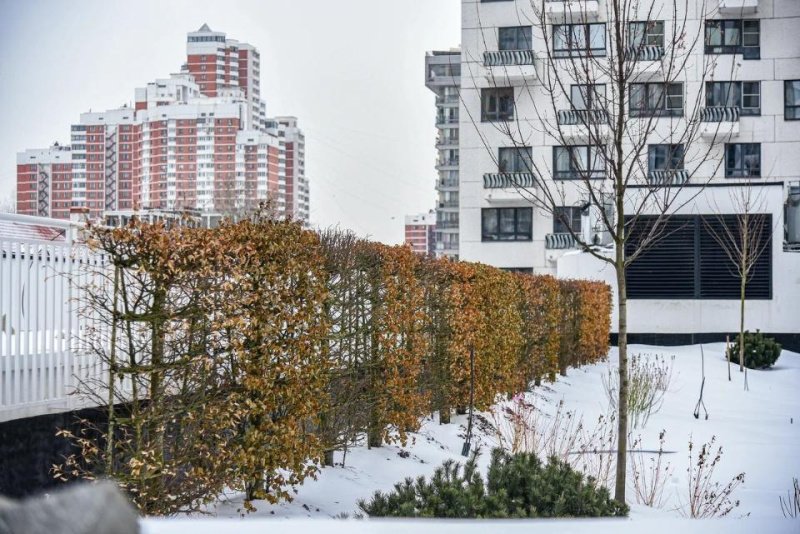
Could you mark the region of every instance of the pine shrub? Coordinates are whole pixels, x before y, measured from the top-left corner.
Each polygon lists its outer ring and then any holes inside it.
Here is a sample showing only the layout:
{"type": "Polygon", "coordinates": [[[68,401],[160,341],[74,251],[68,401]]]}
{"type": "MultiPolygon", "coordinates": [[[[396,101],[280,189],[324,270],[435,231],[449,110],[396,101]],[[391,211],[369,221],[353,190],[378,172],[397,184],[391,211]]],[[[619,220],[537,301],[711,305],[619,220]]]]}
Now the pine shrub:
{"type": "Polygon", "coordinates": [[[593,517],[626,516],[629,507],[611,499],[607,489],[596,485],[594,480],[574,470],[566,463],[552,457],[546,464],[531,453],[509,454],[501,449],[494,449],[485,483],[477,468],[477,454],[473,455],[463,467],[450,459],[436,470],[430,481],[421,476],[415,481],[409,478],[395,486],[393,491],[386,493],[376,492],[371,500],[359,502],[360,510],[373,517],[499,518],[572,517],[593,517]]]}
{"type": "MultiPolygon", "coordinates": [[[[765,369],[773,366],[779,357],[782,349],[781,345],[772,338],[767,337],[758,330],[754,333],[746,331],[744,335],[744,364],[747,368],[754,369],[765,369]]],[[[734,344],[729,349],[728,356],[731,362],[738,363],[740,350],[739,337],[738,335],[734,344]]]]}

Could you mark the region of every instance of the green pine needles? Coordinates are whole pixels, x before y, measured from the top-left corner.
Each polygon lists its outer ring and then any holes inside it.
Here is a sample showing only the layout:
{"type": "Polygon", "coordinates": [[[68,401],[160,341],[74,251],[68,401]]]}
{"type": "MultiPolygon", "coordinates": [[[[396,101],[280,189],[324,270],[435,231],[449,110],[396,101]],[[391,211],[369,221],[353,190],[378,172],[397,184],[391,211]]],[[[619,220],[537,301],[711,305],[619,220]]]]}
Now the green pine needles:
{"type": "Polygon", "coordinates": [[[416,481],[410,478],[395,485],[394,490],[385,494],[377,491],[370,501],[359,501],[358,507],[370,517],[498,518],[606,517],[628,516],[628,506],[612,499],[607,489],[596,484],[594,479],[574,470],[566,463],[552,457],[546,464],[531,453],[510,454],[498,448],[492,451],[490,464],[485,482],[477,467],[477,452],[462,466],[450,459],[437,469],[429,481],[420,476],[416,481]]]}

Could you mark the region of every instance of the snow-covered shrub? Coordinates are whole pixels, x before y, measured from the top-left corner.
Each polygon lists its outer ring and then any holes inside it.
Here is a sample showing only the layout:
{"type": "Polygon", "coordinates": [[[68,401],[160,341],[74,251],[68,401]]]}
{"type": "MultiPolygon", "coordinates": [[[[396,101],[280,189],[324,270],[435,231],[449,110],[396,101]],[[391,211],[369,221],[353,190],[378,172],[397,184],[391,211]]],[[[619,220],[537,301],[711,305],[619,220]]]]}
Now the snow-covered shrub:
{"type": "Polygon", "coordinates": [[[745,473],[740,473],[734,477],[724,486],[718,482],[714,481],[714,471],[721,460],[723,451],[721,445],[715,449],[716,437],[712,436],[711,441],[701,445],[696,460],[693,455],[694,444],[690,439],[689,446],[689,465],[687,469],[688,479],[688,501],[681,510],[682,514],[687,517],[700,519],[726,516],[735,508],[739,506],[739,501],[732,498],[733,492],[745,481],[745,473]]]}
{"type": "MultiPolygon", "coordinates": [[[[744,335],[744,366],[753,369],[765,369],[773,366],[779,357],[782,349],[781,345],[772,338],[767,337],[758,330],[754,333],[746,331],[744,335]]],[[[738,362],[740,358],[740,347],[739,338],[737,335],[735,343],[728,350],[728,358],[734,362],[738,362]]]]}
{"type": "Polygon", "coordinates": [[[507,518],[544,517],[594,517],[627,516],[628,506],[612,499],[605,488],[596,486],[593,481],[556,458],[552,458],[545,464],[535,454],[521,453],[513,455],[499,449],[494,449],[485,482],[477,468],[477,455],[472,455],[462,470],[460,465],[450,460],[437,469],[429,482],[422,476],[415,481],[410,478],[396,485],[393,491],[386,494],[377,491],[370,501],[359,501],[359,508],[368,515],[374,517],[507,518]]]}
{"type": "MultiPolygon", "coordinates": [[[[645,427],[650,416],[659,411],[663,403],[664,394],[668,391],[671,382],[674,357],[667,359],[661,355],[650,356],[641,354],[632,356],[629,361],[628,414],[631,429],[645,427]]],[[[617,370],[609,368],[607,375],[603,379],[603,383],[611,408],[616,411],[618,396],[618,387],[619,379],[617,370]]]]}

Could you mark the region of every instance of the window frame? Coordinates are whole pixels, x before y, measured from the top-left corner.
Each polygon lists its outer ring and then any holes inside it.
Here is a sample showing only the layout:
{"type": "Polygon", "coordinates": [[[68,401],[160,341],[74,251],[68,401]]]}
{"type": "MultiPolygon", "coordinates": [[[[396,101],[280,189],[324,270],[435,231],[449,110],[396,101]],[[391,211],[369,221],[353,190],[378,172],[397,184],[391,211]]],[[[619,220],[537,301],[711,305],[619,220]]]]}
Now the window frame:
{"type": "Polygon", "coordinates": [[[595,23],[583,23],[557,24],[553,25],[552,34],[552,54],[554,58],[591,57],[604,57],[607,53],[607,40],[606,23],[595,23]],[[591,28],[602,26],[603,44],[602,48],[592,48],[591,43],[592,39],[591,28]],[[576,47],[573,42],[575,35],[572,29],[579,26],[584,28],[584,41],[583,46],[576,47]],[[562,28],[566,28],[565,41],[566,39],[566,48],[556,48],[556,34],[562,28]]]}
{"type": "Polygon", "coordinates": [[[583,209],[579,206],[555,206],[553,212],[553,234],[566,233],[570,233],[570,228],[573,234],[580,235],[582,231],[582,215],[583,209]],[[570,223],[565,225],[556,214],[556,212],[569,212],[569,216],[564,218],[569,219],[570,223]],[[577,222],[577,228],[572,226],[577,222]]]}
{"type": "Polygon", "coordinates": [[[606,178],[606,172],[604,164],[602,169],[592,168],[594,163],[599,160],[603,163],[603,159],[597,157],[597,153],[606,149],[603,145],[557,145],[553,147],[553,165],[552,170],[553,180],[581,180],[586,179],[593,180],[606,178]],[[579,149],[587,149],[586,160],[589,164],[589,169],[584,170],[577,168],[576,164],[579,160],[574,156],[574,152],[579,149]],[[569,153],[569,170],[563,171],[558,170],[559,152],[566,149],[569,153]]]}
{"type": "MultiPolygon", "coordinates": [[[[706,107],[737,107],[741,116],[761,116],[761,81],[737,81],[706,81],[705,87],[706,95],[706,107]],[[715,95],[714,86],[728,83],[731,88],[736,87],[738,94],[738,105],[732,106],[713,104],[710,101],[711,97],[715,95]],[[751,98],[756,97],[758,100],[758,107],[748,106],[743,106],[747,97],[751,98]],[[757,88],[757,92],[752,91],[753,86],[757,88]],[[747,85],[751,91],[746,92],[747,85]]],[[[731,93],[730,90],[725,93],[731,93]]]]}
{"type": "Polygon", "coordinates": [[[521,146],[517,147],[498,147],[497,165],[498,169],[498,173],[532,173],[533,164],[532,161],[532,147],[528,146],[521,146]],[[502,156],[505,154],[510,154],[512,164],[510,169],[504,168],[503,162],[505,158],[502,156]],[[527,158],[527,165],[524,163],[527,158]]]}
{"type": "Polygon", "coordinates": [[[571,84],[569,97],[570,101],[570,109],[577,111],[581,111],[602,110],[606,108],[603,106],[606,96],[606,83],[596,83],[594,84],[571,84]],[[576,107],[575,103],[574,92],[577,89],[581,99],[585,105],[588,99],[590,104],[580,108],[576,107]],[[602,86],[602,96],[597,89],[602,86]],[[585,91],[581,90],[582,87],[591,88],[585,91]],[[602,100],[598,106],[596,100],[602,100]]]}
{"type": "Polygon", "coordinates": [[[761,150],[761,143],[725,143],[724,150],[724,166],[725,178],[761,178],[761,165],[762,161],[761,150]],[[729,154],[731,150],[735,151],[738,149],[741,151],[739,155],[740,161],[738,166],[728,166],[730,157],[729,154]],[[757,165],[754,172],[746,163],[748,157],[757,156],[757,165]],[[746,149],[752,150],[752,153],[746,153],[746,149]]]}
{"type": "Polygon", "coordinates": [[[665,45],[665,20],[654,20],[652,21],[630,21],[628,24],[628,38],[629,46],[632,47],[639,48],[649,46],[658,46],[664,49],[665,45]],[[643,26],[642,37],[642,42],[638,44],[634,43],[633,39],[636,34],[634,27],[639,25],[643,26]],[[661,28],[661,33],[649,33],[650,28],[660,24],[661,28]],[[654,44],[648,42],[648,38],[653,36],[660,36],[660,40],[654,44]]]}
{"type": "Polygon", "coordinates": [[[684,114],[684,91],[683,82],[675,82],[671,83],[661,82],[643,82],[639,83],[630,83],[628,87],[628,111],[630,116],[636,118],[663,117],[682,117],[684,114]],[[644,107],[636,108],[633,107],[634,101],[633,97],[634,89],[642,86],[644,93],[642,100],[644,107]],[[663,88],[658,107],[650,107],[651,99],[651,91],[658,87],[663,88]],[[675,107],[670,104],[670,101],[680,97],[680,107],[675,107]],[[678,95],[671,93],[673,91],[677,91],[678,95]]]}
{"type": "Polygon", "coordinates": [[[710,19],[705,21],[704,32],[704,53],[708,55],[719,55],[742,54],[744,59],[760,59],[760,19],[710,19]],[[737,44],[725,44],[726,25],[733,27],[727,31],[732,31],[735,29],[738,33],[737,44]],[[715,27],[719,28],[720,38],[720,45],[713,45],[709,44],[710,31],[715,27]],[[755,44],[745,44],[746,40],[746,35],[751,37],[755,36],[755,44]]]}
{"type": "Polygon", "coordinates": [[[513,87],[495,87],[493,88],[485,88],[481,89],[481,122],[502,122],[514,120],[515,112],[515,96],[513,87]],[[496,93],[493,97],[497,99],[497,105],[498,109],[494,111],[487,111],[488,101],[491,97],[492,93],[496,93]],[[511,107],[510,111],[503,111],[500,104],[502,99],[510,97],[511,107]]]}
{"type": "Polygon", "coordinates": [[[663,143],[661,144],[648,144],[648,174],[657,171],[680,171],[684,170],[685,160],[685,148],[684,144],[678,143],[679,144],[663,143]],[[663,149],[665,153],[654,157],[658,158],[662,158],[666,164],[661,168],[653,168],[654,153],[663,149]]]}
{"type": "Polygon", "coordinates": [[[481,242],[532,242],[533,224],[532,207],[500,207],[498,208],[481,208],[481,242]],[[511,233],[502,231],[502,216],[505,212],[507,216],[509,211],[513,212],[513,223],[514,229],[511,233]],[[487,232],[486,227],[487,216],[494,214],[496,231],[495,233],[487,232]],[[529,223],[527,230],[520,230],[520,225],[529,223]],[[520,217],[521,213],[528,213],[527,221],[520,217]]]}
{"type": "Polygon", "coordinates": [[[795,80],[784,80],[784,120],[791,121],[800,120],[800,79],[795,80]],[[789,84],[797,84],[797,93],[798,98],[795,103],[790,105],[787,98],[789,84]],[[788,112],[791,108],[794,112],[794,116],[790,118],[788,112]]]}
{"type": "Polygon", "coordinates": [[[504,26],[498,28],[498,51],[532,50],[532,26],[520,25],[522,26],[504,26]],[[517,46],[514,48],[505,48],[502,46],[503,40],[503,33],[513,31],[515,35],[513,40],[515,45],[519,45],[521,40],[526,46],[522,47],[517,46]],[[527,29],[527,35],[524,34],[527,29]],[[522,39],[519,37],[522,33],[522,39]]]}

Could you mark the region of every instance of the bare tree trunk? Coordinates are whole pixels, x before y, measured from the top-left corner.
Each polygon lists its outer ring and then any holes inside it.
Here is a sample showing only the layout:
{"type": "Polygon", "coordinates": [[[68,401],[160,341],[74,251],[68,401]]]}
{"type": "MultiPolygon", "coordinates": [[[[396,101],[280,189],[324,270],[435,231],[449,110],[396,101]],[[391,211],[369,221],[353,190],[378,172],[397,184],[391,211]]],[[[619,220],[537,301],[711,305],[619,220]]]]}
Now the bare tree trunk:
{"type": "Polygon", "coordinates": [[[615,491],[615,500],[625,503],[626,485],[626,471],[627,463],[626,459],[628,427],[628,380],[627,329],[627,307],[626,284],[624,261],[624,249],[622,245],[617,245],[616,258],[616,268],[618,291],[618,337],[619,371],[618,425],[618,434],[615,491]]]}
{"type": "Polygon", "coordinates": [[[743,228],[741,273],[740,282],[740,318],[739,341],[739,354],[740,372],[744,372],[744,352],[745,348],[744,337],[745,307],[746,283],[748,274],[748,268],[747,264],[748,258],[748,237],[746,228],[743,228]]]}
{"type": "Polygon", "coordinates": [[[114,469],[114,447],[115,417],[115,400],[116,360],[117,315],[117,310],[119,287],[120,267],[115,265],[113,292],[112,319],[111,330],[108,395],[108,426],[106,442],[106,475],[111,476],[114,469]]]}

